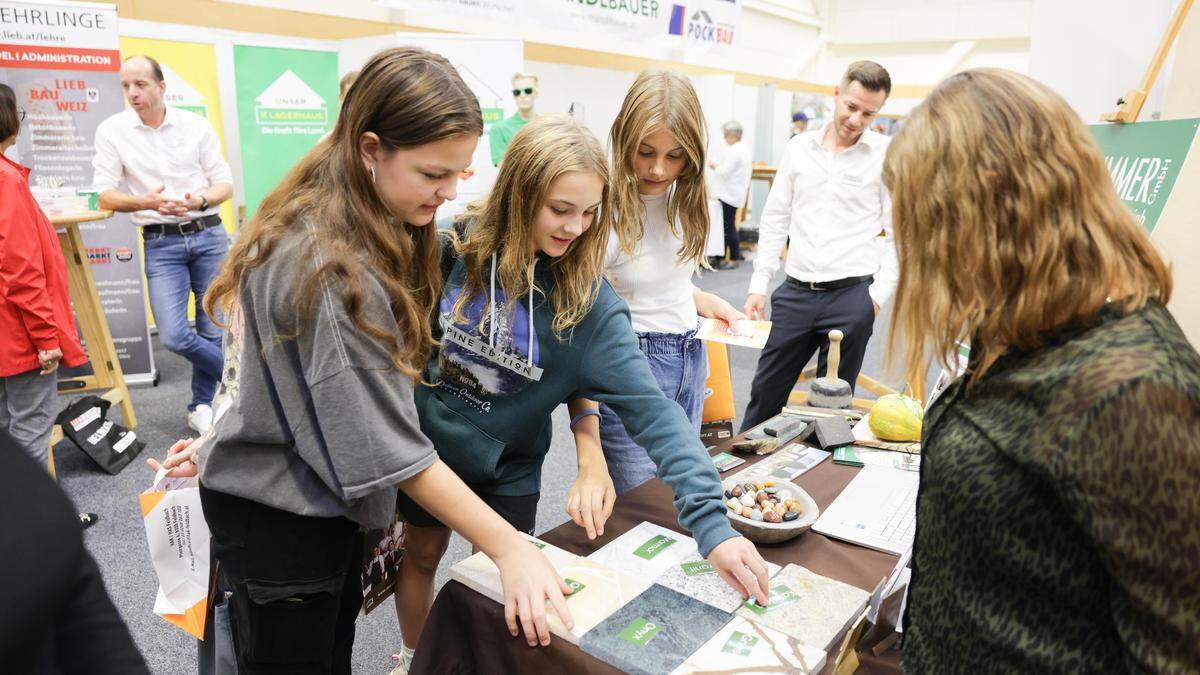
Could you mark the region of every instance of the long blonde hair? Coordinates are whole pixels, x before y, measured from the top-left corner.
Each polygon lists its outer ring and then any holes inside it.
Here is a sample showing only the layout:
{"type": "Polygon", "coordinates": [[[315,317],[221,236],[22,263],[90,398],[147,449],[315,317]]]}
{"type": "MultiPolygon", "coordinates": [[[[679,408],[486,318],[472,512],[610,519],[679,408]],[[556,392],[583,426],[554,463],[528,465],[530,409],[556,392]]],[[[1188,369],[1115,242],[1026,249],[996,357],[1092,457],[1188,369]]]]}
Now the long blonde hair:
{"type": "Polygon", "coordinates": [[[891,325],[891,345],[904,335],[908,381],[923,381],[929,347],[946,368],[960,338],[970,340],[975,381],[1008,346],[1024,350],[1040,347],[1045,333],[1073,323],[1094,321],[1112,293],[1118,310],[1128,313],[1151,299],[1166,304],[1173,288],[1169,268],[1113,188],[1101,152],[1084,124],[1061,96],[1028,77],[1000,69],[975,69],[947,78],[917,108],[891,144],[882,171],[893,201],[893,222],[900,269],[897,298],[891,325]]]}
{"type": "Polygon", "coordinates": [[[614,220],[621,250],[632,256],[644,232],[645,207],[639,195],[639,181],[633,161],[639,146],[656,128],[661,127],[676,137],[685,152],[685,166],[670,189],[667,205],[667,221],[683,242],[678,257],[680,262],[700,262],[704,260],[709,221],[706,186],[704,176],[707,139],[705,120],[696,92],[687,78],[672,71],[649,70],[641,72],[628,92],[610,131],[610,143],[613,163],[612,182],[614,220]]]}
{"type": "Polygon", "coordinates": [[[417,379],[432,347],[430,317],[441,288],[436,230],[432,227],[398,223],[379,196],[359,154],[359,139],[368,131],[378,135],[386,151],[417,146],[459,135],[480,135],[484,127],[477,99],[446,58],[418,48],[396,48],[377,53],[363,68],[347,92],[333,133],[305,155],[263,202],[253,218],[243,228],[205,298],[204,307],[214,319],[233,310],[242,278],[248,271],[264,263],[282,237],[311,223],[313,233],[309,251],[320,250],[322,262],[298,284],[295,297],[298,313],[297,335],[302,331],[324,283],[337,288],[353,326],[386,346],[397,369],[417,379]],[[398,334],[365,316],[363,277],[373,273],[386,290],[399,330],[398,334]]]}
{"type": "Polygon", "coordinates": [[[463,321],[466,304],[475,294],[486,292],[485,277],[489,274],[492,254],[497,254],[496,278],[507,297],[516,298],[535,288],[534,271],[536,255],[533,233],[534,221],[555,179],[570,172],[592,172],[603,182],[602,201],[590,227],[570,244],[565,254],[551,260],[549,266],[555,278],[555,287],[550,299],[554,310],[553,330],[560,337],[582,321],[591,310],[598,295],[608,233],[612,227],[608,167],[603,148],[591,132],[566,114],[539,115],[515,135],[507,149],[496,181],[487,197],[469,208],[465,217],[472,225],[458,248],[466,269],[466,278],[453,312],[454,321],[463,321]]]}

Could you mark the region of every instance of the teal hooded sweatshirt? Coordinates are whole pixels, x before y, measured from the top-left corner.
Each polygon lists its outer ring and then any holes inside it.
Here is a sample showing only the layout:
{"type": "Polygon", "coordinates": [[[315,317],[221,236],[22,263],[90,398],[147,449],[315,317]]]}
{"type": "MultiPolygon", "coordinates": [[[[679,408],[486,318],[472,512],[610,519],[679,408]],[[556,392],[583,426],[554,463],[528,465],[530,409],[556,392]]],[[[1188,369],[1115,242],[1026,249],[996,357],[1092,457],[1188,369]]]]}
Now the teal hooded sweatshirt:
{"type": "Polygon", "coordinates": [[[457,260],[447,279],[438,310],[440,346],[431,357],[426,375],[433,387],[419,387],[416,398],[422,430],[433,443],[441,459],[478,493],[512,496],[530,495],[540,491],[542,464],[549,449],[552,431],[551,414],[562,403],[581,397],[603,402],[615,411],[634,441],[644,448],[658,467],[657,475],[674,490],[674,504],[681,525],[692,533],[705,557],[718,544],[737,535],[727,521],[720,478],[681,407],[661,392],[639,349],[625,302],[602,279],[598,299],[584,320],[562,337],[552,331],[554,278],[549,257],[538,256],[534,275],[537,291],[517,299],[506,298],[499,288],[486,287],[466,304],[465,320],[455,324],[451,315],[465,279],[465,265],[457,260]],[[495,296],[491,311],[486,299],[495,296]]]}

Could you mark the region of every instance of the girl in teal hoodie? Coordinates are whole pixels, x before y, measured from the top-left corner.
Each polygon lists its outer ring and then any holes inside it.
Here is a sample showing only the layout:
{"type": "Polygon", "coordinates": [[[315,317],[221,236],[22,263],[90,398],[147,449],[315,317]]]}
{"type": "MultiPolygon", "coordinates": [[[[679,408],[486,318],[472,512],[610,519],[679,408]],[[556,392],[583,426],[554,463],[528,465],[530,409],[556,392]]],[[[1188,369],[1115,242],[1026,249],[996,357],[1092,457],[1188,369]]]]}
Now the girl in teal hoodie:
{"type": "MultiPolygon", "coordinates": [[[[467,214],[471,222],[439,304],[441,343],[426,372],[427,386],[416,393],[422,428],[444,461],[487,503],[518,529],[532,531],[540,487],[541,467],[551,442],[551,413],[562,403],[584,398],[599,401],[616,411],[629,434],[656,462],[658,476],[673,488],[680,525],[691,531],[702,553],[733,588],[766,603],[766,568],[754,545],[734,532],[726,519],[719,476],[682,409],[663,395],[641,353],[631,327],[628,307],[601,277],[610,222],[607,160],[602,147],[590,132],[566,115],[547,115],[530,122],[512,139],[491,195],[467,214]]],[[[401,495],[400,508],[410,526],[401,576],[408,591],[417,578],[432,588],[434,574],[451,532],[412,501],[401,495]]],[[[429,606],[416,600],[430,595],[410,592],[398,594],[398,613],[407,649],[416,646],[429,606]]]]}

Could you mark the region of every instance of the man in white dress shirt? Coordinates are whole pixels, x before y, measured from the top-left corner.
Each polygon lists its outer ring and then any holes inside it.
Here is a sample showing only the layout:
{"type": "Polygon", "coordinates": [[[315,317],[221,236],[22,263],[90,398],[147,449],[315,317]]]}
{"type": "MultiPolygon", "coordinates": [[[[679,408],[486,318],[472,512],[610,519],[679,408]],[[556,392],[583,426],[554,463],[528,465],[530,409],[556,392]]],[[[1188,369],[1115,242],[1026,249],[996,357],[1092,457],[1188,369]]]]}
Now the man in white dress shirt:
{"type": "Polygon", "coordinates": [[[710,259],[710,263],[716,269],[732,269],[737,267],[741,257],[736,218],[737,210],[745,204],[751,178],[751,159],[750,152],[742,141],[743,126],[738,121],[728,121],[722,127],[723,137],[727,145],[719,160],[710,161],[709,166],[714,172],[713,191],[721,206],[723,219],[725,248],[715,260],[710,259]],[[728,261],[723,258],[727,251],[728,261]]]}
{"type": "Polygon", "coordinates": [[[786,280],[771,294],[772,331],[759,361],[742,427],[747,429],[779,413],[804,366],[819,349],[818,370],[824,376],[830,330],[844,331],[838,375],[854,387],[878,310],[894,293],[898,277],[898,264],[892,239],[891,204],[881,173],[889,138],[868,128],[891,92],[890,75],[881,65],[868,61],[851,63],[835,92],[835,118],[822,127],[799,134],[788,142],[760,221],[758,249],[744,311],[752,319],[764,319],[768,288],[787,243],[786,280]]]}
{"type": "Polygon", "coordinates": [[[160,65],[151,57],[135,56],[125,60],[121,70],[121,83],[130,108],[109,118],[98,126],[95,139],[94,181],[102,208],[131,213],[131,221],[142,230],[150,305],[164,347],[192,362],[192,399],[188,406],[187,424],[198,433],[205,433],[212,424],[212,401],[222,374],[221,332],[202,309],[203,296],[225,257],[229,243],[217,207],[232,195],[232,173],[221,155],[216,134],[207,119],[194,113],[165,105],[163,98],[166,87],[160,65]],[[187,311],[189,293],[196,295],[195,331],[188,324],[187,311]]]}

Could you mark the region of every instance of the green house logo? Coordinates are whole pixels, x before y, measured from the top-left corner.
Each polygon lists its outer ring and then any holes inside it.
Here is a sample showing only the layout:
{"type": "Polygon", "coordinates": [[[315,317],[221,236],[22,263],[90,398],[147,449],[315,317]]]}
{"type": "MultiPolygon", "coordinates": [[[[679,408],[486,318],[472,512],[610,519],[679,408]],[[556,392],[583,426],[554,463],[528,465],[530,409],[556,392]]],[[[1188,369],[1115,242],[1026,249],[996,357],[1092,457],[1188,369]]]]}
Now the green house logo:
{"type": "Polygon", "coordinates": [[[735,630],[730,636],[722,648],[722,652],[745,657],[751,654],[755,645],[759,642],[759,637],[743,633],[735,630]]]}
{"type": "Polygon", "coordinates": [[[586,585],[578,581],[564,577],[564,581],[570,590],[570,595],[566,596],[569,598],[576,595],[586,587],[586,585]]]}
{"type": "Polygon", "coordinates": [[[257,124],[265,126],[314,126],[325,127],[328,121],[328,112],[325,100],[289,68],[256,98],[255,114],[257,124]]]}
{"type": "Polygon", "coordinates": [[[644,646],[661,631],[661,626],[654,622],[639,617],[627,626],[620,635],[621,638],[629,642],[638,646],[644,646]]]}
{"type": "Polygon", "coordinates": [[[208,114],[208,107],[204,96],[166,63],[161,64],[166,90],[163,97],[164,103],[169,106],[189,111],[207,118],[208,114]]]}
{"type": "Polygon", "coordinates": [[[677,540],[660,534],[645,542],[634,551],[634,555],[647,560],[651,560],[671,545],[677,540]]]}

